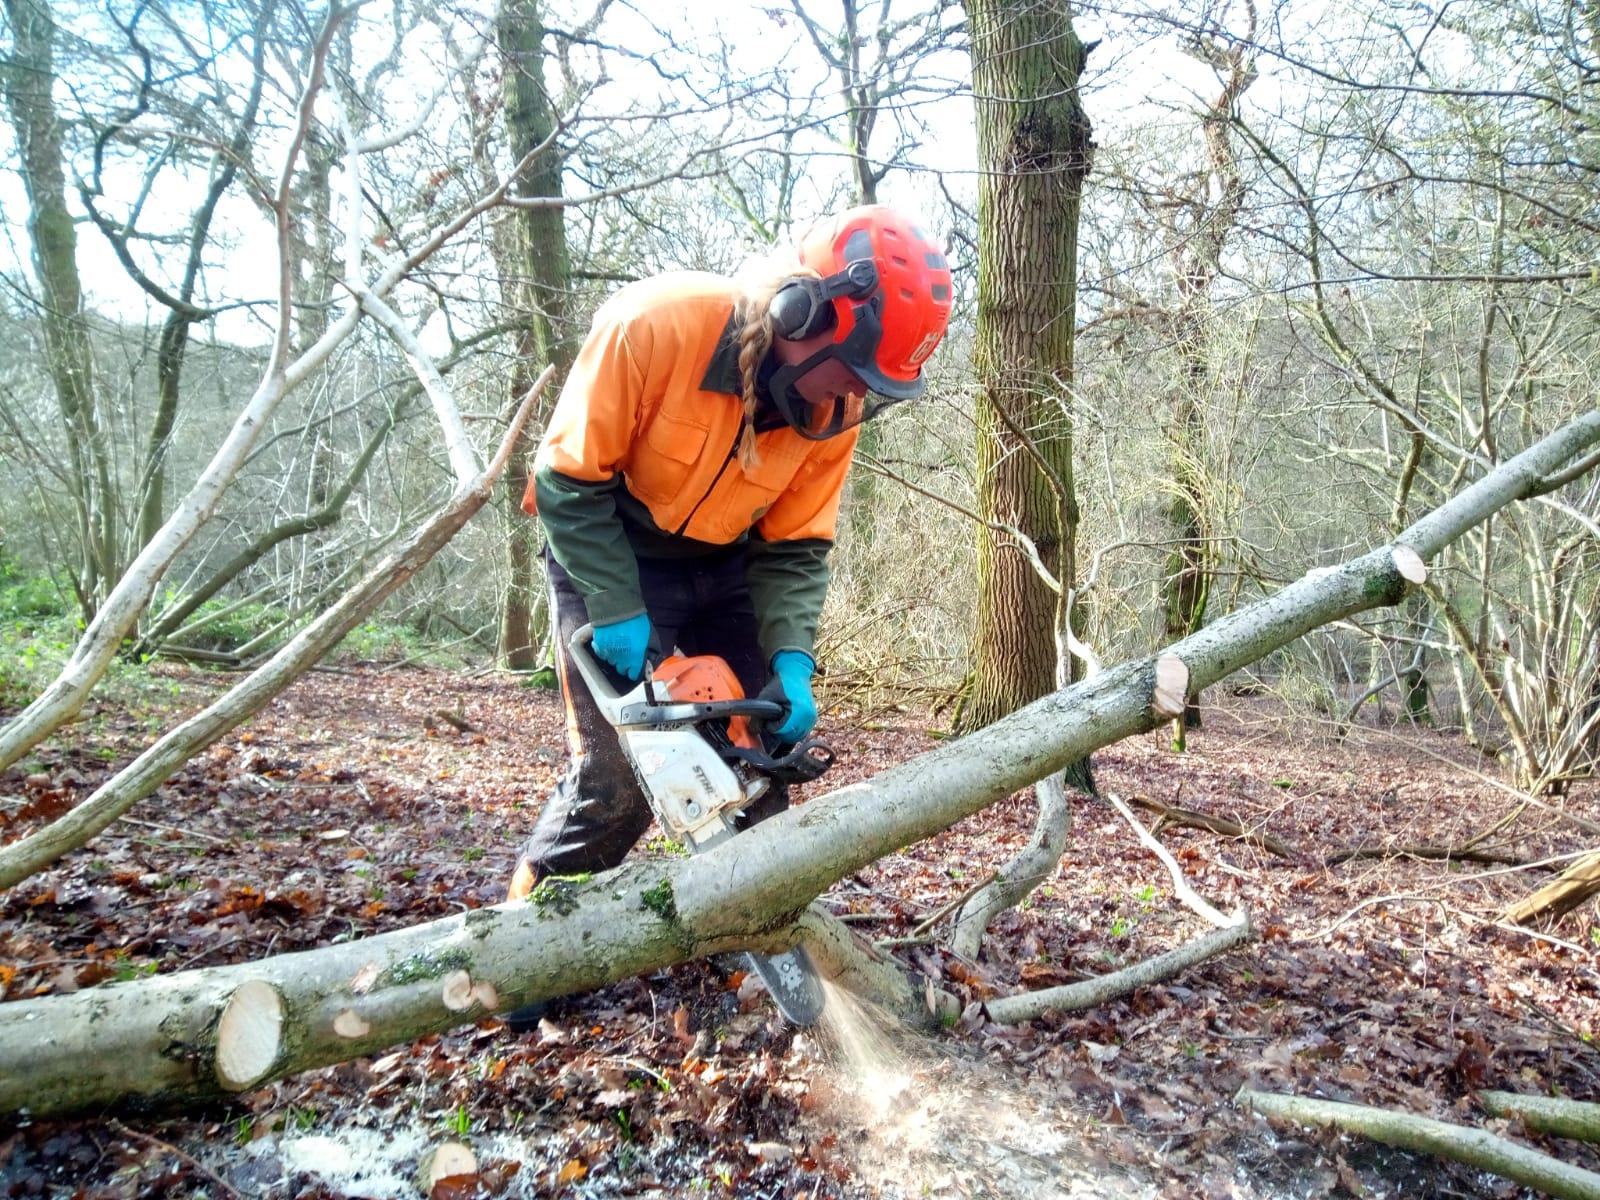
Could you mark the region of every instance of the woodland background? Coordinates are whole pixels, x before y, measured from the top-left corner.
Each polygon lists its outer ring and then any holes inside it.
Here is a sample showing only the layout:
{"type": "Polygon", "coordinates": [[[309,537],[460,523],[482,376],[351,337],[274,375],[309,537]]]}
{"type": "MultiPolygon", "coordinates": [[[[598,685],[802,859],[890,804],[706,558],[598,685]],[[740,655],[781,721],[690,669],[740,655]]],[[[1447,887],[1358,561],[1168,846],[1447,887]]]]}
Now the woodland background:
{"type": "MultiPolygon", "coordinates": [[[[1365,552],[1562,423],[1593,412],[1600,263],[1600,7],[1584,3],[1086,5],[1010,0],[749,7],[712,28],[685,9],[539,4],[79,3],[5,0],[0,285],[0,707],[21,715],[0,733],[9,883],[48,867],[17,848],[53,815],[22,784],[61,767],[46,742],[97,685],[148,697],[259,668],[442,507],[497,444],[540,370],[568,362],[597,302],[622,282],[676,267],[728,271],[826,211],[879,199],[918,212],[951,250],[959,305],[925,397],[868,426],[846,500],[821,646],[823,697],[844,730],[883,724],[974,730],[1098,666],[1145,653],[1291,581],[1365,552]]],[[[1600,734],[1600,482],[1590,453],[1534,497],[1479,526],[1430,563],[1427,583],[1394,608],[1347,618],[1280,649],[1187,715],[1266,704],[1302,738],[1338,739],[1381,728],[1446,740],[1448,754],[1542,812],[1587,813],[1600,734]]],[[[491,502],[343,643],[335,658],[549,682],[535,527],[515,505],[553,388],[541,396],[491,502]]],[[[1592,869],[1538,929],[1593,973],[1592,869]]],[[[1594,831],[1542,849],[1584,865],[1594,831]]],[[[1479,808],[1460,845],[1506,818],[1479,808]]],[[[137,737],[104,749],[114,767],[138,751],[137,737]]]]}

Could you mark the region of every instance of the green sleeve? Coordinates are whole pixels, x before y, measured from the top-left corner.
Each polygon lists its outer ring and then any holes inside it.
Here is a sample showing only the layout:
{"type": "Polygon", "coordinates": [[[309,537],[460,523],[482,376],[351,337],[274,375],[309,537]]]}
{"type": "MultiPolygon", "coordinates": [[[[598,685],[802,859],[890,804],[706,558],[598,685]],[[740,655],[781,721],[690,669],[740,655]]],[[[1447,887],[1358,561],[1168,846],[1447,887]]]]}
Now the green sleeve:
{"type": "Polygon", "coordinates": [[[638,575],[637,562],[616,512],[616,491],[621,485],[620,475],[597,483],[577,480],[541,466],[534,475],[538,512],[554,558],[565,569],[584,600],[590,621],[600,625],[630,618],[645,611],[638,575]]]}
{"type": "Polygon", "coordinates": [[[746,571],[757,618],[760,644],[768,662],[779,650],[794,649],[815,658],[816,629],[830,579],[827,557],[833,542],[828,539],[802,539],[768,542],[752,534],[746,571]]]}

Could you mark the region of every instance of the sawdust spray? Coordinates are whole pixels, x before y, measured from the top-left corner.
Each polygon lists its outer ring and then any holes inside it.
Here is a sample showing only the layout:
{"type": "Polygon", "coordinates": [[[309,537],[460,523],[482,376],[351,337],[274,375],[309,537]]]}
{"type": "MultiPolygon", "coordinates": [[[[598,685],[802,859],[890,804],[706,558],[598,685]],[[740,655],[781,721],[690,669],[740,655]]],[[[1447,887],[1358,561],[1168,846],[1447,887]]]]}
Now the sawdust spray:
{"type": "Polygon", "coordinates": [[[1018,1092],[1016,1078],[1005,1078],[982,1062],[981,1056],[963,1057],[909,1031],[891,1014],[830,981],[825,981],[826,1007],[815,1033],[826,1064],[832,1095],[812,1113],[836,1134],[857,1176],[884,1197],[956,1196],[1036,1199],[1129,1194],[1106,1191],[1078,1168],[1070,1137],[1051,1112],[1018,1092]]]}

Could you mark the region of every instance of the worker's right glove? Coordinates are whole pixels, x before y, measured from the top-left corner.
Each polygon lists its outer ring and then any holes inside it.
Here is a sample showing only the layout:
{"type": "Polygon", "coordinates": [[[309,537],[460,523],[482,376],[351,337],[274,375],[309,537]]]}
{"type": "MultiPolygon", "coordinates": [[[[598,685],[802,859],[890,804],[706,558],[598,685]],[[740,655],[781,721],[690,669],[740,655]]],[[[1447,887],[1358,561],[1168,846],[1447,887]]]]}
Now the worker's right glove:
{"type": "Polygon", "coordinates": [[[783,744],[798,744],[815,726],[817,711],[811,685],[815,664],[810,656],[798,650],[781,650],[772,657],[773,677],[762,691],[759,698],[786,704],[789,711],[771,733],[783,744]]]}
{"type": "Polygon", "coordinates": [[[620,621],[594,625],[592,647],[597,657],[626,679],[637,680],[642,677],[651,636],[651,626],[647,614],[641,613],[620,621]]]}

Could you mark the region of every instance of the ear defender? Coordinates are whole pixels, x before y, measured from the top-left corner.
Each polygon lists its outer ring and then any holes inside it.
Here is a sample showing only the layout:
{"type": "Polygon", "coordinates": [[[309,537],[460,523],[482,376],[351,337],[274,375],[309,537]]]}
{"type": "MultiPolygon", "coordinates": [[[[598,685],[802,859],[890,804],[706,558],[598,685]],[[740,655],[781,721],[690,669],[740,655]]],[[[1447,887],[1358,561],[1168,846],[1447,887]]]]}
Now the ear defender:
{"type": "Polygon", "coordinates": [[[872,258],[850,261],[843,270],[826,278],[794,277],[781,285],[768,306],[774,334],[792,341],[804,340],[826,332],[834,326],[836,317],[833,301],[842,297],[863,301],[877,291],[879,280],[877,268],[872,258]]]}

